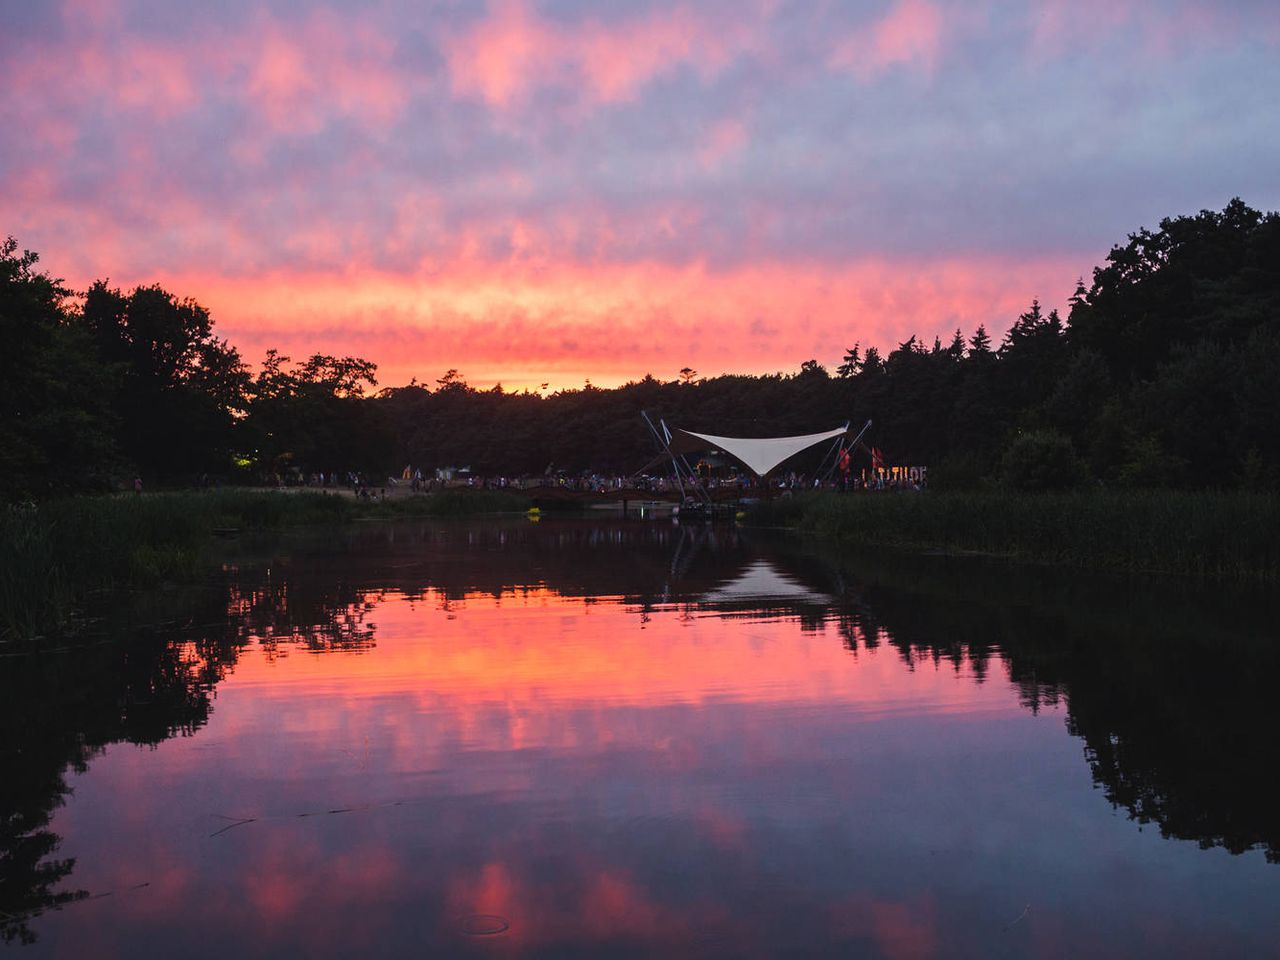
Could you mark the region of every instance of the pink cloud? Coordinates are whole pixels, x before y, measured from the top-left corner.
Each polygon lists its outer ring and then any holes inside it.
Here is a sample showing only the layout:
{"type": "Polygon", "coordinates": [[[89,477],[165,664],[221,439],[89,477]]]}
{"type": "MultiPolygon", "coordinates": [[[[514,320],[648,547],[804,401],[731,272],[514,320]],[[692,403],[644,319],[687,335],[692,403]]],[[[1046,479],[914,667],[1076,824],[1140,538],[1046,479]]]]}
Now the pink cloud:
{"type": "Polygon", "coordinates": [[[256,111],[263,124],[252,132],[260,140],[265,133],[315,132],[329,116],[340,115],[363,127],[385,128],[396,119],[412,94],[420,91],[428,79],[392,65],[394,36],[354,17],[318,11],[296,22],[285,23],[261,14],[235,25],[216,25],[163,40],[137,40],[124,31],[111,4],[69,4],[64,12],[69,28],[53,47],[24,49],[0,65],[0,76],[20,103],[24,99],[73,123],[81,119],[132,114],[133,132],[145,136],[156,126],[206,105],[212,96],[224,94],[256,111]],[[76,78],[74,83],[65,82],[69,72],[76,78]]]}
{"type": "Polygon", "coordinates": [[[471,30],[454,39],[448,46],[446,54],[454,87],[461,92],[477,93],[492,104],[505,107],[528,81],[528,74],[547,65],[547,50],[555,43],[552,33],[530,18],[522,2],[506,2],[471,30]]]}
{"type": "Polygon", "coordinates": [[[719,122],[707,132],[698,148],[698,160],[705,170],[712,171],[720,167],[725,160],[739,152],[746,144],[748,139],[745,125],[742,121],[730,118],[719,122]]]}
{"type": "Polygon", "coordinates": [[[848,36],[837,45],[830,58],[831,67],[849,70],[862,79],[869,79],[896,65],[910,65],[929,73],[935,70],[941,50],[943,21],[939,6],[926,0],[900,0],[868,29],[861,29],[848,36]]]}
{"type": "Polygon", "coordinates": [[[290,123],[292,118],[297,116],[299,106],[313,98],[316,92],[315,82],[307,65],[308,57],[298,43],[273,31],[261,43],[246,89],[247,93],[262,107],[267,117],[277,126],[290,123]]]}
{"type": "Polygon", "coordinates": [[[261,20],[250,42],[234,44],[229,73],[233,77],[246,76],[240,91],[246,102],[256,106],[273,130],[287,132],[315,132],[329,116],[337,114],[367,127],[385,128],[397,119],[411,95],[421,89],[424,79],[390,65],[395,46],[390,35],[352,17],[317,11],[301,23],[280,23],[270,19],[261,20]]]}
{"type": "Polygon", "coordinates": [[[445,49],[452,85],[458,93],[478,96],[494,107],[508,108],[523,102],[534,88],[550,85],[574,86],[592,102],[609,103],[632,99],[646,82],[679,64],[692,64],[705,75],[720,70],[737,53],[762,45],[750,8],[743,11],[743,23],[732,27],[681,7],[614,25],[591,20],[569,26],[539,18],[523,0],[502,0],[477,24],[448,38],[445,49]]]}
{"type": "Polygon", "coordinates": [[[902,0],[875,26],[870,64],[872,68],[881,68],[898,63],[918,63],[930,71],[935,67],[940,47],[942,19],[938,6],[925,0],[902,0]]]}
{"type": "Polygon", "coordinates": [[[608,102],[630,98],[643,83],[673,65],[707,57],[706,65],[722,64],[726,55],[723,45],[713,42],[706,25],[681,8],[665,16],[655,16],[621,29],[607,29],[598,24],[591,25],[571,42],[579,51],[582,70],[599,100],[608,102]]]}
{"type": "Polygon", "coordinates": [[[82,50],[79,60],[81,79],[93,89],[110,92],[118,108],[140,110],[161,118],[167,118],[192,107],[200,100],[191,73],[191,63],[181,51],[138,42],[132,42],[115,48],[89,47],[82,50]]]}

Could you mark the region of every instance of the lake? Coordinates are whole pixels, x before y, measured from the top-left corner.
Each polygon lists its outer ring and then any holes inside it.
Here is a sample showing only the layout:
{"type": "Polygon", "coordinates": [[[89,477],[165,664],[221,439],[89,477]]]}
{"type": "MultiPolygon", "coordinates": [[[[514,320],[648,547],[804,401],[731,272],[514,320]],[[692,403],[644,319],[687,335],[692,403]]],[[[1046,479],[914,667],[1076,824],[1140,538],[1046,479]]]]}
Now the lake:
{"type": "Polygon", "coordinates": [[[21,957],[978,957],[1280,957],[1280,800],[1276,787],[1276,597],[1186,582],[1106,579],[971,559],[832,552],[776,534],[648,521],[510,518],[471,523],[365,523],[268,544],[227,541],[224,569],[198,588],[120,599],[88,646],[0,660],[0,912],[4,945],[21,957]]]}

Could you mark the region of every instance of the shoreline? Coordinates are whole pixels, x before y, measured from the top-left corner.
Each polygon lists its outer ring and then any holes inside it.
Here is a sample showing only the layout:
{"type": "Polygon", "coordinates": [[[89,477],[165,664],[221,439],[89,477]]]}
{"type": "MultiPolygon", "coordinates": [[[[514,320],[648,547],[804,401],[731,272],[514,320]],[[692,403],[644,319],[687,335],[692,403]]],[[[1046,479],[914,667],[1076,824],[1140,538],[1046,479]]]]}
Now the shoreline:
{"type": "Polygon", "coordinates": [[[911,552],[976,557],[1070,569],[1269,583],[1280,581],[1280,496],[1234,491],[1096,491],[1025,494],[997,491],[975,493],[809,494],[756,505],[747,516],[752,525],[781,527],[828,541],[911,552]]]}
{"type": "MultiPolygon", "coordinates": [[[[1257,492],[1096,491],[1050,494],[977,493],[807,494],[759,502],[749,507],[745,527],[786,530],[806,539],[854,548],[888,549],[900,555],[995,561],[1004,564],[1161,577],[1189,577],[1213,583],[1270,584],[1280,581],[1280,497],[1257,492]]],[[[243,534],[268,534],[286,529],[335,527],[358,521],[460,518],[521,514],[532,508],[535,499],[505,491],[452,489],[370,502],[334,492],[223,489],[71,498],[0,511],[0,642],[7,644],[73,637],[88,601],[119,590],[194,583],[217,561],[215,545],[243,534]]]]}
{"type": "Polygon", "coordinates": [[[277,491],[225,489],[215,490],[122,494],[49,500],[38,505],[0,507],[0,643],[29,642],[75,634],[74,623],[91,597],[124,589],[153,588],[167,583],[188,584],[198,580],[216,560],[209,556],[211,545],[242,533],[270,533],[292,528],[338,526],[360,520],[405,519],[442,519],[524,512],[531,506],[527,498],[500,491],[445,491],[396,500],[363,501],[351,495],[300,490],[284,494],[277,491]]]}

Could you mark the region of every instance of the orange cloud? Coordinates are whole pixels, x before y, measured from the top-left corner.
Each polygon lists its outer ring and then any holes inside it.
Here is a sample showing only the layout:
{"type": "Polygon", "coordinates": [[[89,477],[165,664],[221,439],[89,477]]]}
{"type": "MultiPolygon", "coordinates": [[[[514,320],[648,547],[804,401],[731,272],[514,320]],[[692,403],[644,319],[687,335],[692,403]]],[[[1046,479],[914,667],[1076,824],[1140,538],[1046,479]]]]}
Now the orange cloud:
{"type": "Polygon", "coordinates": [[[463,257],[408,275],[357,269],[348,274],[275,272],[238,278],[183,273],[160,277],[171,289],[195,297],[211,309],[221,332],[254,359],[272,345],[294,356],[318,352],[355,352],[378,362],[383,385],[399,385],[414,377],[428,382],[450,367],[462,370],[472,384],[580,386],[587,377],[598,386],[613,385],[651,373],[668,380],[678,367],[690,365],[704,374],[792,370],[809,357],[833,366],[855,341],[890,348],[914,333],[927,339],[983,324],[997,337],[1034,296],[1052,304],[1065,297],[1083,264],[1056,256],[1024,261],[992,256],[910,261],[870,258],[842,264],[757,262],[717,272],[703,264],[683,266],[651,262],[597,265],[551,261],[493,263],[463,257]]]}

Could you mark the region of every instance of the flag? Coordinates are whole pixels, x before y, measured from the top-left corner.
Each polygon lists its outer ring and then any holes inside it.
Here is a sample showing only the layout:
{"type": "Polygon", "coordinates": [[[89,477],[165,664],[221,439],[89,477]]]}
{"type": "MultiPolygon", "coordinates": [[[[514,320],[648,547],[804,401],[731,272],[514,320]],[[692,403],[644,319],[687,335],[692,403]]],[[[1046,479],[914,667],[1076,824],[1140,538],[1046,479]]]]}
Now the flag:
{"type": "Polygon", "coordinates": [[[884,469],[884,459],[882,451],[877,447],[871,447],[872,465],[873,470],[878,471],[884,469]]]}

